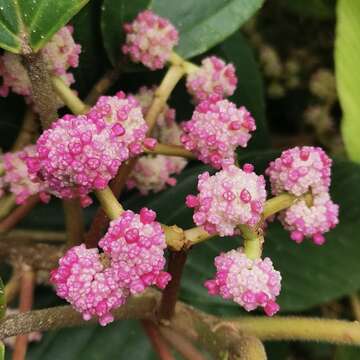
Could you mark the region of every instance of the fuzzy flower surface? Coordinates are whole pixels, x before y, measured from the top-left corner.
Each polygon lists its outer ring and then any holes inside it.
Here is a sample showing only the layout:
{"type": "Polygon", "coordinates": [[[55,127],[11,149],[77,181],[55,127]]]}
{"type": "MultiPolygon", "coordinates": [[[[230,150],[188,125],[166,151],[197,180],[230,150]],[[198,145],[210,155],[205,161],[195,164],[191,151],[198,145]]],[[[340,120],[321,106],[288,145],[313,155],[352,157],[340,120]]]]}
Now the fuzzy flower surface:
{"type": "Polygon", "coordinates": [[[322,245],[325,241],[323,234],[335,227],[339,221],[338,216],[339,210],[339,206],[331,201],[329,193],[325,192],[314,196],[312,205],[308,206],[304,200],[298,201],[280,214],[280,220],[285,228],[291,232],[291,239],[298,243],[301,243],[305,237],[310,237],[316,245],[322,245]]]}
{"type": "Polygon", "coordinates": [[[114,276],[111,267],[105,268],[101,262],[99,254],[97,249],[86,249],[85,245],[81,244],[68,250],[66,254],[59,260],[59,267],[51,272],[51,281],[55,286],[57,295],[62,298],[67,300],[78,312],[82,313],[84,320],[89,320],[94,316],[98,316],[100,325],[104,326],[113,321],[114,317],[111,313],[112,310],[117,308],[124,304],[129,294],[127,290],[114,280],[114,276]]]}
{"type": "Polygon", "coordinates": [[[193,97],[196,104],[204,100],[215,94],[222,98],[230,96],[234,93],[237,83],[237,78],[233,64],[227,64],[221,59],[215,56],[211,56],[204,59],[203,58],[201,67],[196,71],[192,72],[187,76],[186,85],[188,91],[193,97]]]}
{"type": "Polygon", "coordinates": [[[168,20],[157,15],[150,10],[146,10],[138,14],[138,15],[133,22],[125,24],[124,29],[126,33],[126,42],[122,47],[123,54],[128,54],[133,62],[139,62],[146,66],[152,70],[161,69],[169,59],[173,48],[178,42],[178,33],[176,29],[168,20]]]}
{"type": "Polygon", "coordinates": [[[121,163],[129,158],[129,151],[122,141],[121,136],[111,127],[102,122],[95,123],[84,115],[77,116],[67,115],[59,119],[39,137],[36,145],[37,155],[26,159],[29,172],[35,181],[45,181],[51,193],[58,197],[66,199],[79,197],[84,207],[91,201],[87,195],[90,191],[104,189],[110,180],[115,176],[121,163]]]}
{"type": "MultiPolygon", "coordinates": [[[[172,186],[176,184],[176,180],[172,175],[179,174],[187,164],[187,160],[179,157],[150,154],[141,156],[136,163],[135,167],[128,179],[127,184],[129,189],[136,187],[143,195],[147,194],[151,191],[158,192],[166,188],[167,185],[172,186]]],[[[181,130],[175,119],[175,110],[166,105],[163,110],[158,116],[155,127],[153,131],[153,135],[160,143],[175,145],[180,145],[180,140],[181,130]]],[[[151,88],[142,87],[135,96],[141,106],[144,116],[153,100],[155,89],[151,88]]]]}
{"type": "MultiPolygon", "coordinates": [[[[59,30],[45,46],[40,50],[48,69],[50,73],[61,77],[67,85],[71,85],[74,81],[73,75],[67,71],[70,67],[74,68],[78,67],[79,55],[81,51],[81,46],[75,43],[72,36],[73,30],[72,26],[65,26],[59,30]]],[[[0,96],[7,96],[10,90],[20,95],[25,96],[27,102],[32,104],[32,96],[31,83],[25,67],[22,63],[21,55],[5,52],[0,59],[0,75],[2,78],[2,84],[0,87],[0,96]]],[[[63,105],[61,100],[58,98],[59,108],[63,105]]]]}
{"type": "Polygon", "coordinates": [[[28,157],[32,157],[36,155],[36,145],[29,145],[19,151],[6,153],[2,156],[2,160],[5,173],[2,179],[4,186],[6,186],[10,192],[14,194],[17,204],[22,204],[31,196],[40,193],[40,198],[43,202],[47,202],[50,196],[46,193],[47,187],[45,182],[35,182],[31,180],[28,169],[26,165],[26,160],[28,157]]]}
{"type": "Polygon", "coordinates": [[[192,195],[188,195],[186,199],[186,205],[194,210],[193,219],[197,226],[202,226],[205,230],[211,234],[217,233],[221,236],[230,236],[238,233],[237,226],[243,224],[253,226],[260,220],[260,216],[263,210],[266,199],[265,181],[263,176],[259,176],[254,173],[252,165],[248,164],[244,166],[244,170],[232,165],[218,172],[211,177],[207,171],[199,176],[198,187],[199,194],[196,196],[192,195]]]}
{"type": "Polygon", "coordinates": [[[272,194],[277,195],[285,191],[289,192],[294,195],[299,196],[311,191],[313,195],[328,191],[330,184],[331,167],[332,161],[322,149],[318,147],[304,146],[302,147],[297,147],[284,151],[279,158],[271,162],[265,173],[270,179],[272,194]]]}
{"type": "Polygon", "coordinates": [[[218,96],[214,96],[209,99],[202,102],[197,106],[192,116],[191,120],[183,123],[183,134],[181,137],[181,141],[186,149],[193,152],[201,161],[212,166],[217,169],[229,164],[234,163],[235,157],[235,151],[238,146],[246,147],[251,137],[250,133],[256,129],[255,121],[249,112],[243,107],[237,108],[235,104],[227,100],[219,100],[218,96]]]}
{"type": "Polygon", "coordinates": [[[167,284],[171,278],[170,274],[164,271],[165,264],[164,251],[166,247],[165,236],[160,224],[155,220],[156,216],[155,212],[143,207],[138,215],[130,210],[123,212],[118,219],[111,221],[108,231],[100,241],[99,246],[110,259],[115,280],[128,288],[131,294],[137,294],[142,292],[151,285],[155,285],[163,289],[167,284]]]}
{"type": "Polygon", "coordinates": [[[101,126],[104,124],[110,127],[113,135],[118,137],[128,151],[130,156],[134,156],[140,154],[142,151],[142,142],[144,141],[148,128],[144,119],[141,108],[137,100],[132,96],[126,96],[124,92],[120,91],[114,96],[101,96],[94,107],[89,112],[86,116],[95,123],[101,126]]]}
{"type": "Polygon", "coordinates": [[[214,279],[205,282],[205,286],[211,295],[219,295],[225,299],[230,299],[242,306],[247,311],[252,311],[259,307],[263,308],[266,315],[271,316],[279,311],[279,306],[276,302],[276,298],[279,294],[281,289],[281,276],[279,272],[274,269],[271,259],[269,258],[251,260],[245,254],[242,248],[218,255],[215,259],[216,274],[214,279]]]}

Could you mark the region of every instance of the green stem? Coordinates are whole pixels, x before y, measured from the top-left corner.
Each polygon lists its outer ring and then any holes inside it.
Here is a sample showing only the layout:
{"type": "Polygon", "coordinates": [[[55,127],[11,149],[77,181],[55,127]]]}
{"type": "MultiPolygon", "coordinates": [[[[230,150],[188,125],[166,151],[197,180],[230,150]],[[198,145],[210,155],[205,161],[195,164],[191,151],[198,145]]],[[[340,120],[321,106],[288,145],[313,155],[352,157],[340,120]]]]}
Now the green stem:
{"type": "Polygon", "coordinates": [[[261,235],[261,230],[256,231],[246,225],[239,225],[239,228],[243,237],[244,241],[244,251],[246,255],[248,258],[253,260],[261,257],[262,251],[262,245],[264,241],[264,238],[262,234],[261,235]]]}
{"type": "Polygon", "coordinates": [[[150,150],[145,148],[143,152],[150,154],[157,154],[169,156],[173,156],[186,158],[191,159],[196,159],[196,158],[193,153],[185,149],[184,147],[177,145],[166,144],[158,143],[155,147],[154,149],[150,150]]]}

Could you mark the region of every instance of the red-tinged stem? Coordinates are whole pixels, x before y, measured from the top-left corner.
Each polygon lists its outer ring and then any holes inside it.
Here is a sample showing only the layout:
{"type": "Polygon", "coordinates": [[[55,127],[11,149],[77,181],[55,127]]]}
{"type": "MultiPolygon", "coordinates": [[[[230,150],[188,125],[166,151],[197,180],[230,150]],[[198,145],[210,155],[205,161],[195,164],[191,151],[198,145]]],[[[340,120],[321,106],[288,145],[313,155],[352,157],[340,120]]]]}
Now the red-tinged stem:
{"type": "MultiPolygon", "coordinates": [[[[26,312],[31,310],[33,302],[34,291],[35,279],[35,274],[31,269],[27,268],[23,272],[21,276],[20,292],[20,296],[19,311],[22,312],[26,312]]],[[[28,334],[20,335],[16,337],[13,355],[12,360],[24,360],[26,355],[27,348],[28,342],[28,334]]]]}
{"type": "Polygon", "coordinates": [[[178,294],[181,282],[181,278],[183,270],[187,257],[187,251],[179,251],[177,252],[170,252],[168,264],[168,271],[171,276],[171,280],[163,292],[160,305],[159,314],[159,318],[162,320],[170,320],[173,316],[175,312],[175,306],[178,298],[178,294]]]}
{"type": "Polygon", "coordinates": [[[158,355],[161,360],[175,360],[175,359],[170,350],[167,344],[160,333],[157,327],[152,321],[148,320],[142,320],[141,322],[146,333],[155,351],[158,355]]]}
{"type": "Polygon", "coordinates": [[[0,233],[3,233],[8,231],[15,227],[17,223],[23,219],[35,206],[39,201],[39,196],[35,195],[28,198],[25,203],[21,205],[16,208],[4,219],[0,222],[0,233]]]}

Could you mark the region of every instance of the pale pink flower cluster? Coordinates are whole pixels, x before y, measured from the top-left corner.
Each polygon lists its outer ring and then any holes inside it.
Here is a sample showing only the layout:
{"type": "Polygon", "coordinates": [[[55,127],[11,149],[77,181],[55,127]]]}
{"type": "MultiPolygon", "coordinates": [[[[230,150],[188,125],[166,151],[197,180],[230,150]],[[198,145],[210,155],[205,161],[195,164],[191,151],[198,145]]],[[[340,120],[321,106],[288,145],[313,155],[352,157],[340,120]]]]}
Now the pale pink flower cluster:
{"type": "Polygon", "coordinates": [[[236,108],[235,104],[227,100],[220,100],[217,96],[213,96],[197,105],[197,106],[190,121],[183,123],[183,129],[184,133],[181,137],[181,140],[187,150],[194,152],[200,161],[211,165],[217,169],[229,164],[234,163],[235,157],[235,151],[238,146],[246,147],[248,142],[251,137],[250,132],[256,130],[255,121],[245,107],[236,108]]]}
{"type": "Polygon", "coordinates": [[[197,225],[202,226],[205,230],[211,234],[217,233],[221,236],[230,236],[238,233],[237,226],[242,223],[253,227],[260,220],[260,216],[263,210],[266,199],[265,181],[263,176],[259,176],[254,173],[252,165],[246,164],[243,170],[233,165],[231,165],[212,176],[211,177],[207,171],[199,176],[198,187],[199,194],[196,196],[192,195],[188,195],[186,199],[186,205],[194,210],[193,220],[197,225]]]}
{"type": "MultiPolygon", "coordinates": [[[[65,26],[59,30],[45,46],[40,50],[47,65],[49,71],[53,74],[61,77],[67,85],[71,85],[74,81],[73,75],[67,71],[70,67],[74,68],[78,66],[78,61],[81,50],[81,46],[75,43],[72,36],[73,28],[70,26],[65,26]]],[[[22,62],[21,56],[6,51],[0,59],[0,75],[3,81],[0,87],[0,96],[7,96],[10,90],[20,95],[25,96],[27,102],[32,103],[32,96],[31,83],[26,70],[22,62]]],[[[59,108],[63,103],[58,98],[59,108]]]]}
{"type": "Polygon", "coordinates": [[[165,63],[169,60],[173,48],[178,42],[178,33],[176,29],[168,20],[157,15],[150,10],[146,10],[138,14],[138,15],[132,23],[128,23],[124,25],[124,29],[127,34],[126,37],[126,42],[122,47],[123,54],[129,54],[133,62],[139,62],[153,70],[164,68],[165,63]]]}
{"type": "Polygon", "coordinates": [[[112,221],[106,235],[100,240],[99,245],[111,260],[111,264],[116,281],[125,284],[132,294],[137,294],[144,291],[148,287],[152,285],[156,285],[160,288],[165,288],[171,277],[168,273],[163,271],[165,264],[164,251],[166,247],[165,236],[160,224],[155,221],[156,216],[155,212],[146,208],[142,208],[139,215],[129,210],[125,211],[118,219],[112,221]]]}
{"type": "Polygon", "coordinates": [[[51,272],[51,282],[55,285],[58,296],[67,300],[78,312],[82,313],[84,320],[89,320],[94,316],[98,316],[100,325],[104,326],[113,321],[113,316],[110,311],[124,304],[129,294],[128,290],[115,281],[111,267],[106,267],[102,264],[100,256],[97,249],[88,249],[82,244],[68,250],[64,256],[59,261],[59,267],[51,272]]]}
{"type": "Polygon", "coordinates": [[[230,299],[239,304],[247,311],[252,311],[258,307],[262,307],[267,316],[271,316],[279,311],[279,306],[276,302],[276,297],[279,295],[281,287],[281,277],[280,273],[274,269],[272,262],[270,258],[250,260],[245,254],[242,248],[218,255],[215,259],[216,274],[214,279],[205,282],[205,286],[211,295],[219,295],[226,299],[230,299]]]}
{"type": "Polygon", "coordinates": [[[305,200],[300,200],[280,214],[279,218],[286,229],[291,232],[291,239],[298,243],[301,243],[305,237],[311,237],[313,241],[316,245],[322,245],[325,241],[323,234],[335,227],[338,223],[339,206],[337,204],[333,203],[328,192],[324,192],[314,196],[312,206],[308,207],[305,200]]]}
{"type": "Polygon", "coordinates": [[[273,195],[277,195],[285,191],[289,192],[294,195],[298,196],[302,195],[311,190],[314,195],[324,191],[328,191],[330,183],[331,166],[332,162],[325,152],[319,147],[304,146],[289,149],[282,152],[281,156],[274,161],[270,162],[269,166],[266,170],[266,175],[269,175],[273,195]]]}
{"type": "Polygon", "coordinates": [[[160,224],[155,221],[156,216],[155,212],[146,208],[142,208],[139,215],[129,211],[122,213],[119,218],[111,222],[108,231],[98,244],[104,251],[104,257],[98,253],[98,249],[86,249],[84,244],[71,248],[59,261],[59,267],[51,272],[51,280],[55,287],[58,296],[65,299],[72,304],[76,310],[82,313],[84,319],[89,320],[92,316],[97,316],[101,325],[105,326],[114,319],[111,311],[123,305],[130,294],[139,294],[151,285],[155,285],[163,289],[172,277],[163,270],[165,266],[164,249],[166,248],[165,237],[160,224]]]}
{"type": "MultiPolygon", "coordinates": [[[[160,155],[142,155],[138,160],[127,182],[128,189],[136,187],[143,194],[147,194],[151,191],[158,192],[164,189],[167,185],[174,186],[176,183],[176,179],[172,175],[180,173],[187,164],[187,160],[183,158],[179,157],[160,155]]],[[[155,127],[153,131],[153,135],[160,143],[175,145],[180,145],[180,140],[181,130],[175,120],[175,110],[166,106],[158,116],[155,127]]],[[[155,89],[151,89],[143,86],[135,96],[142,108],[144,116],[153,100],[155,89]]]]}
{"type": "Polygon", "coordinates": [[[284,151],[279,158],[271,162],[266,172],[270,179],[273,194],[277,195],[282,192],[286,191],[297,196],[303,195],[307,193],[311,193],[313,198],[313,203],[309,207],[304,200],[300,200],[279,214],[279,218],[285,228],[291,232],[291,239],[300,244],[305,237],[311,237],[314,243],[321,246],[325,241],[323,234],[336,226],[338,222],[338,206],[332,202],[329,194],[331,167],[332,161],[321,148],[305,146],[303,147],[297,147],[284,151]]]}
{"type": "Polygon", "coordinates": [[[50,196],[46,193],[47,189],[45,182],[35,182],[31,180],[28,169],[26,165],[26,158],[35,156],[36,152],[36,148],[35,145],[29,145],[22,149],[21,151],[5,153],[2,157],[2,161],[4,170],[4,176],[2,177],[3,187],[15,195],[15,200],[17,204],[22,204],[31,196],[39,193],[40,198],[43,202],[47,202],[50,196]]]}
{"type": "Polygon", "coordinates": [[[233,64],[227,64],[221,59],[215,56],[211,56],[202,60],[202,66],[197,70],[187,75],[186,86],[189,93],[193,96],[195,103],[198,103],[215,94],[222,98],[230,96],[234,93],[237,83],[237,78],[233,64]]]}
{"type": "Polygon", "coordinates": [[[131,156],[140,153],[147,128],[140,109],[135,99],[131,97],[127,99],[122,92],[113,97],[101,97],[97,103],[87,115],[74,116],[67,115],[53,123],[50,129],[44,131],[37,142],[37,155],[27,159],[28,169],[34,180],[38,179],[46,182],[50,192],[59,198],[71,198],[80,197],[83,206],[89,205],[91,200],[87,194],[94,190],[104,189],[112,178],[116,175],[120,165],[131,156]]]}

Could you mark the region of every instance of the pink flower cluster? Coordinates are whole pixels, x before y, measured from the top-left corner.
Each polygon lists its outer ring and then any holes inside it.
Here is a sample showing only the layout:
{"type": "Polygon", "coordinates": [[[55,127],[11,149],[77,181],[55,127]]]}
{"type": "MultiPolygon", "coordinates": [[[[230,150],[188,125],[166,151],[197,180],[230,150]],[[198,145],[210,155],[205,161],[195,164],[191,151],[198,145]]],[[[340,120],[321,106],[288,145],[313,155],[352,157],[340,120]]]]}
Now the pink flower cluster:
{"type": "Polygon", "coordinates": [[[47,202],[49,200],[49,196],[46,192],[47,190],[45,182],[35,182],[30,179],[28,169],[26,165],[26,158],[36,155],[36,150],[34,145],[29,145],[22,149],[21,151],[5,153],[2,157],[2,161],[4,170],[4,175],[1,179],[4,188],[5,188],[15,195],[16,203],[21,204],[25,202],[28,197],[40,193],[40,198],[43,202],[47,202]]]}
{"type": "MultiPolygon", "coordinates": [[[[158,192],[164,189],[168,185],[172,186],[176,184],[176,179],[171,176],[174,174],[179,174],[187,164],[187,160],[183,158],[179,157],[160,155],[142,155],[138,160],[127,182],[128,189],[136,187],[142,194],[146,194],[151,191],[158,192]]],[[[180,145],[180,140],[181,130],[175,120],[175,110],[166,106],[157,119],[153,134],[159,142],[167,144],[180,145]]],[[[143,114],[145,115],[154,97],[155,89],[142,87],[135,96],[142,108],[143,114]]]]}
{"type": "Polygon", "coordinates": [[[255,121],[247,110],[243,107],[237,109],[235,104],[226,100],[220,100],[217,96],[213,96],[197,105],[197,106],[190,121],[185,122],[183,125],[184,134],[181,136],[181,140],[187,150],[194,152],[201,161],[218,169],[226,165],[234,163],[235,155],[235,151],[238,146],[246,147],[248,142],[251,137],[250,132],[256,130],[255,121]]]}
{"type": "Polygon", "coordinates": [[[147,10],[140,13],[132,23],[128,23],[124,25],[125,32],[127,33],[126,38],[126,43],[123,45],[122,50],[124,54],[128,54],[134,62],[139,62],[153,70],[164,68],[165,63],[169,60],[173,48],[178,42],[178,33],[175,27],[166,19],[154,14],[151,10],[147,10]]]}
{"type": "Polygon", "coordinates": [[[117,308],[124,304],[130,294],[137,294],[142,292],[151,285],[156,285],[160,288],[164,288],[172,276],[163,270],[165,265],[164,250],[166,248],[165,237],[160,224],[155,221],[156,216],[155,212],[146,208],[142,208],[139,215],[127,210],[117,219],[111,222],[109,229],[105,236],[100,240],[99,245],[104,251],[103,263],[97,249],[86,249],[84,244],[71,248],[59,261],[59,267],[51,272],[51,280],[56,288],[57,295],[71,303],[77,311],[82,312],[84,320],[89,320],[93,316],[98,316],[100,324],[104,326],[113,320],[112,310],[117,308]]]}
{"type": "Polygon", "coordinates": [[[220,295],[226,299],[230,299],[241,305],[246,311],[252,311],[258,307],[262,307],[267,315],[271,316],[279,311],[279,306],[275,301],[280,292],[281,286],[281,276],[279,272],[274,269],[270,258],[250,260],[245,254],[242,248],[236,250],[232,250],[226,253],[221,254],[215,258],[215,265],[217,270],[215,278],[204,283],[210,295],[220,295]]]}
{"type": "Polygon", "coordinates": [[[318,245],[322,245],[325,241],[323,234],[337,225],[338,221],[338,206],[331,201],[329,193],[331,169],[332,161],[321,148],[305,146],[303,147],[297,147],[284,151],[279,158],[271,162],[266,172],[270,179],[273,194],[276,195],[284,191],[299,196],[311,192],[313,199],[311,206],[307,205],[305,200],[298,201],[280,214],[279,217],[284,227],[291,232],[291,239],[300,244],[305,237],[312,237],[313,242],[318,245]]]}
{"type": "Polygon", "coordinates": [[[117,219],[112,221],[106,235],[100,240],[99,245],[111,260],[112,268],[118,281],[128,287],[132,294],[137,294],[144,291],[146,287],[156,284],[160,288],[164,288],[170,279],[170,275],[162,270],[165,265],[164,250],[166,247],[165,236],[160,224],[155,221],[156,216],[155,212],[146,208],[142,208],[139,215],[129,210],[125,212],[117,219]]]}
{"type": "Polygon", "coordinates": [[[237,226],[240,224],[246,224],[253,227],[260,219],[266,198],[265,181],[263,176],[259,176],[254,173],[252,165],[246,164],[243,171],[233,164],[211,176],[206,172],[199,176],[198,186],[199,194],[196,196],[192,195],[188,195],[186,199],[186,205],[195,210],[193,217],[194,222],[211,234],[219,233],[220,236],[226,236],[238,233],[237,226]]]}
{"type": "Polygon", "coordinates": [[[71,198],[80,197],[83,206],[88,205],[92,200],[86,195],[93,190],[104,189],[108,183],[116,174],[120,165],[132,155],[136,155],[141,152],[147,128],[140,109],[135,99],[125,97],[124,93],[120,92],[114,97],[101,97],[97,103],[87,115],[74,116],[67,115],[53,123],[50,129],[44,131],[37,142],[37,156],[28,157],[27,162],[28,169],[34,180],[45,181],[51,193],[60,198],[71,198]]]}
{"type": "MultiPolygon", "coordinates": [[[[61,76],[67,85],[73,84],[74,80],[73,75],[66,71],[71,67],[77,67],[79,55],[81,51],[81,46],[75,43],[72,36],[73,30],[72,26],[65,26],[58,31],[53,37],[44,47],[41,51],[49,71],[54,75],[61,76]]],[[[0,96],[7,96],[10,89],[14,92],[20,95],[25,96],[28,103],[32,103],[32,98],[31,83],[26,70],[22,63],[21,56],[6,51],[0,59],[0,75],[4,79],[0,88],[0,96]]],[[[63,103],[58,98],[59,108],[63,103]]]]}
{"type": "Polygon", "coordinates": [[[221,98],[231,96],[235,91],[237,83],[237,78],[233,64],[227,64],[222,60],[215,56],[211,56],[202,60],[202,66],[197,70],[187,75],[186,86],[188,91],[193,97],[195,102],[198,103],[215,94],[221,98]]]}
{"type": "Polygon", "coordinates": [[[59,267],[51,272],[51,280],[56,287],[56,291],[58,296],[67,300],[77,311],[82,313],[84,320],[89,320],[94,316],[98,316],[100,324],[104,326],[113,321],[113,316],[110,311],[124,304],[129,294],[127,290],[119,285],[114,279],[112,268],[107,268],[102,264],[100,256],[97,249],[88,249],[82,244],[68,250],[64,256],[59,261],[59,267]]]}

